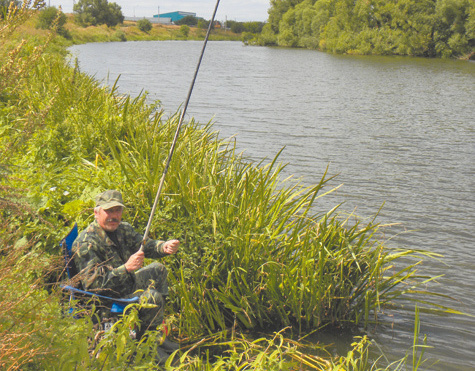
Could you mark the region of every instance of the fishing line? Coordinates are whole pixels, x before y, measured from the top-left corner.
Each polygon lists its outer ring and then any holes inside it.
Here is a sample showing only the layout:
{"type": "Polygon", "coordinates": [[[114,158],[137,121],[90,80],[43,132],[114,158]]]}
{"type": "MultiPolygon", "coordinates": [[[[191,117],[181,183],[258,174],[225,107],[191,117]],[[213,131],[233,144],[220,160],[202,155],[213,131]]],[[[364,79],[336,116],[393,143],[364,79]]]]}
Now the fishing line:
{"type": "Polygon", "coordinates": [[[149,218],[143,238],[139,251],[143,251],[144,245],[149,233],[153,217],[160,197],[164,182],[174,151],[179,135],[183,122],[184,118],[188,105],[194,86],[205,50],[209,37],[211,29],[213,25],[215,17],[219,4],[220,0],[217,0],[212,17],[210,21],[201,52],[198,63],[195,70],[194,76],[192,80],[182,112],[179,121],[172,144],[169,153],[165,167],[162,175],[157,193],[154,202],[149,218]]]}

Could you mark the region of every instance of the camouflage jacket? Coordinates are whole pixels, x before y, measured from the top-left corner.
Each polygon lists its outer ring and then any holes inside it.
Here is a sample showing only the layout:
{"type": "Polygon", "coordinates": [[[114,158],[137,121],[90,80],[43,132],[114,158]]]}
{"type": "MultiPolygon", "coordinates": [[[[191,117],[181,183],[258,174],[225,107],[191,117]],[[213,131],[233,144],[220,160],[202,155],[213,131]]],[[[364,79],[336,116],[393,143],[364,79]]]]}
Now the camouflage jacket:
{"type": "MultiPolygon", "coordinates": [[[[143,236],[135,231],[131,225],[122,221],[116,231],[118,247],[95,220],[84,230],[77,237],[72,246],[74,262],[79,272],[81,283],[85,290],[97,292],[99,294],[118,297],[130,294],[135,291],[135,273],[126,271],[125,264],[131,255],[138,251],[142,241],[143,236]]],[[[165,256],[162,246],[164,242],[148,239],[144,247],[144,253],[147,258],[159,258],[165,256]]]]}

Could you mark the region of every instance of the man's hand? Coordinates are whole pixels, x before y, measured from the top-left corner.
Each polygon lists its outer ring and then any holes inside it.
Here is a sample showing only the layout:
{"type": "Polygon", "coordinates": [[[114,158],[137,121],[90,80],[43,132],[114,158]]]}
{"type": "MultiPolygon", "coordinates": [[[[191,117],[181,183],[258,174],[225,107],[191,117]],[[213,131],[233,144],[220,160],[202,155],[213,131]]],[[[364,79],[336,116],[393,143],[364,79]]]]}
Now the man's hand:
{"type": "Polygon", "coordinates": [[[180,243],[178,240],[169,240],[164,243],[162,247],[165,254],[175,254],[178,250],[180,243]]]}
{"type": "Polygon", "coordinates": [[[132,255],[130,257],[126,263],[125,262],[125,267],[127,271],[128,272],[132,272],[136,270],[141,268],[143,266],[144,258],[144,252],[139,250],[139,251],[132,255]]]}

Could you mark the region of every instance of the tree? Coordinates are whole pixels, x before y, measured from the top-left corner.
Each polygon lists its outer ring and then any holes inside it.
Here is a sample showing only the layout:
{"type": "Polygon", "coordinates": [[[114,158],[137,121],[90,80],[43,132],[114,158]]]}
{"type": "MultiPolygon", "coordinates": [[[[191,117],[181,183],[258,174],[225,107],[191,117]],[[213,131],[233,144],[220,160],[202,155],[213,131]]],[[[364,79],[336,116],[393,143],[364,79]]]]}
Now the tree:
{"type": "Polygon", "coordinates": [[[147,19],[143,18],[137,22],[137,27],[143,32],[148,32],[152,29],[152,25],[150,21],[147,19]]]}
{"type": "Polygon", "coordinates": [[[124,17],[121,11],[121,7],[115,3],[110,3],[106,0],[79,0],[77,4],[74,5],[73,10],[76,14],[76,21],[81,25],[85,27],[92,25],[94,26],[102,24],[105,24],[109,27],[113,27],[118,24],[123,23],[124,17]]]}
{"type": "Polygon", "coordinates": [[[113,27],[117,25],[118,24],[122,24],[124,20],[124,17],[122,13],[121,8],[118,4],[114,3],[109,3],[108,6],[109,12],[109,16],[108,20],[106,20],[105,24],[109,27],[113,27]]]}
{"type": "Polygon", "coordinates": [[[50,29],[56,27],[56,32],[60,35],[68,39],[71,37],[68,31],[64,27],[67,21],[67,16],[63,13],[58,11],[57,7],[47,7],[39,12],[36,28],[46,29],[50,29]]]}
{"type": "MultiPolygon", "coordinates": [[[[305,0],[270,0],[270,4],[271,6],[268,11],[269,17],[268,22],[271,28],[274,33],[279,33],[279,23],[285,13],[290,9],[294,7],[305,0]]],[[[314,0],[311,1],[315,2],[314,0]]]]}
{"type": "Polygon", "coordinates": [[[58,29],[62,28],[66,23],[67,19],[65,14],[61,12],[59,14],[57,8],[53,6],[54,7],[47,7],[40,11],[39,13],[36,27],[42,29],[51,29],[54,25],[56,20],[56,25],[58,29]]]}
{"type": "Polygon", "coordinates": [[[227,20],[226,26],[231,29],[232,32],[237,33],[241,33],[245,31],[244,24],[241,22],[240,22],[229,20],[228,22],[227,20]]]}
{"type": "Polygon", "coordinates": [[[435,47],[436,51],[444,57],[451,57],[466,54],[473,53],[475,49],[474,27],[475,13],[475,4],[469,0],[438,0],[436,8],[436,22],[434,34],[435,47]]]}
{"type": "Polygon", "coordinates": [[[263,22],[252,21],[254,22],[246,22],[244,23],[245,31],[252,33],[261,33],[265,23],[263,22]]]}
{"type": "Polygon", "coordinates": [[[475,0],[299,0],[271,0],[271,8],[269,12],[269,22],[264,28],[258,42],[266,45],[276,40],[278,45],[299,47],[314,48],[336,53],[406,55],[432,57],[454,57],[475,54],[475,0]]]}
{"type": "Polygon", "coordinates": [[[196,16],[189,15],[179,20],[174,22],[177,25],[181,25],[196,26],[198,23],[198,18],[194,17],[196,16]]]}
{"type": "Polygon", "coordinates": [[[209,21],[207,21],[203,19],[199,19],[197,24],[198,28],[203,29],[207,29],[209,26],[209,21]]]}

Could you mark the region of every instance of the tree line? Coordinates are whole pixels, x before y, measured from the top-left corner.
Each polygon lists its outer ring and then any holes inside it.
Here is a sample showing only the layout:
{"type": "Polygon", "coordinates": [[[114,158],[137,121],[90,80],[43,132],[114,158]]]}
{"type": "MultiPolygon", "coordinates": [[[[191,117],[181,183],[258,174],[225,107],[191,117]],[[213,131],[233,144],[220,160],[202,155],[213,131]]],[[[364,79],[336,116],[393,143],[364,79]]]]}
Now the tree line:
{"type": "MultiPolygon", "coordinates": [[[[265,24],[264,22],[253,21],[249,22],[240,22],[231,20],[227,20],[224,24],[219,21],[215,21],[213,27],[223,27],[230,30],[235,33],[242,33],[247,32],[257,34],[261,32],[265,24]]],[[[178,25],[182,25],[195,26],[201,28],[208,28],[210,22],[203,19],[190,15],[174,22],[178,25]]]]}
{"type": "Polygon", "coordinates": [[[471,0],[271,0],[268,22],[255,43],[262,45],[274,45],[315,49],[336,53],[422,56],[427,57],[456,57],[475,54],[475,1],[471,0]]]}

